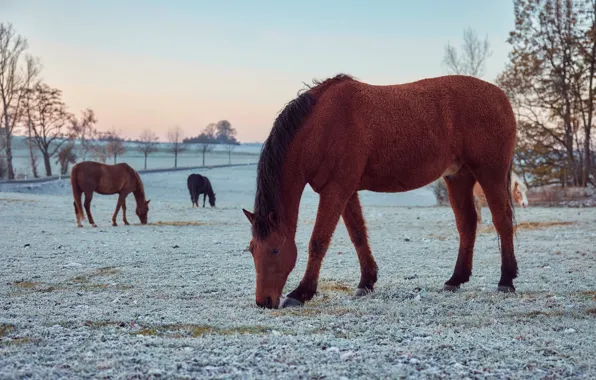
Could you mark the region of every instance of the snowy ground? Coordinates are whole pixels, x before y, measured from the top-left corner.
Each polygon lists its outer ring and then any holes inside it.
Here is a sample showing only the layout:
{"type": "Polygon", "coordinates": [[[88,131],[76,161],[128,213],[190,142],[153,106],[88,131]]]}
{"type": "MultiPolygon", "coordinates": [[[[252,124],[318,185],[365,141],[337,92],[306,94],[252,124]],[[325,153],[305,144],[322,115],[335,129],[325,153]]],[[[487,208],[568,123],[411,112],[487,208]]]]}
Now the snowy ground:
{"type": "MultiPolygon", "coordinates": [[[[440,289],[453,270],[459,241],[450,208],[434,207],[435,199],[428,188],[404,194],[360,194],[370,230],[371,245],[380,270],[376,293],[356,301],[350,297],[359,279],[358,262],[344,225],[339,225],[322,269],[318,296],[301,309],[261,310],[254,303],[254,268],[250,254],[244,251],[250,239],[250,228],[240,208],[252,209],[255,166],[206,170],[217,194],[217,208],[192,209],[186,186],[187,172],[160,173],[143,175],[148,197],[152,199],[148,226],[138,225],[132,196],[128,200],[130,226],[110,227],[116,196],[94,196],[92,212],[99,227],[76,229],[69,184],[61,181],[0,191],[0,378],[152,378],[394,378],[398,377],[451,378],[493,378],[596,377],[596,246],[596,209],[567,209],[541,208],[517,209],[518,222],[570,222],[574,224],[519,230],[516,243],[520,274],[515,295],[496,294],[500,263],[496,234],[483,226],[477,240],[473,278],[457,294],[444,293],[440,289]]],[[[297,242],[301,255],[284,291],[291,291],[301,278],[306,264],[306,250],[316,211],[317,196],[308,188],[303,199],[297,242]]],[[[488,209],[483,210],[484,219],[491,218],[488,209]]]]}

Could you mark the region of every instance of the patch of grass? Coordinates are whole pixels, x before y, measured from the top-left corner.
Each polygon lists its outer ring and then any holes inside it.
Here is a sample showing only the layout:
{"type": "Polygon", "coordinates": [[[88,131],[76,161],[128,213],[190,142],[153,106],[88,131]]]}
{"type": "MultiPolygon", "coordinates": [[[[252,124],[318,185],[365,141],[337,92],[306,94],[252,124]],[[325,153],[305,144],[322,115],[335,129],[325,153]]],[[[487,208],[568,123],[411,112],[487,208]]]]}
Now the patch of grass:
{"type": "Polygon", "coordinates": [[[563,316],[566,314],[562,311],[547,311],[537,310],[533,310],[528,312],[522,313],[520,315],[525,317],[534,318],[542,316],[550,317],[563,316]]]}
{"type": "Polygon", "coordinates": [[[13,325],[5,324],[0,324],[0,337],[6,336],[11,330],[14,330],[14,326],[13,325]]]}
{"type": "Polygon", "coordinates": [[[327,282],[323,282],[318,285],[318,290],[323,291],[339,292],[344,293],[351,293],[353,290],[350,286],[345,283],[340,282],[336,281],[325,281],[327,282]]]}
{"type": "Polygon", "coordinates": [[[596,291],[585,291],[581,294],[587,298],[591,298],[595,300],[596,300],[596,291]]]}
{"type": "Polygon", "coordinates": [[[1,340],[0,343],[1,346],[11,346],[24,344],[31,343],[36,343],[40,341],[40,339],[34,339],[26,337],[13,337],[15,338],[5,340],[1,340]]]}
{"type": "Polygon", "coordinates": [[[209,334],[220,335],[232,335],[236,334],[247,335],[257,335],[264,334],[270,331],[270,329],[264,326],[254,325],[256,326],[249,326],[227,327],[221,328],[208,325],[179,324],[181,325],[168,325],[161,327],[167,331],[177,331],[182,330],[188,332],[194,338],[209,334]]]}
{"type": "Polygon", "coordinates": [[[90,273],[76,276],[71,279],[70,278],[70,282],[79,283],[86,283],[90,281],[94,277],[102,277],[112,275],[120,274],[120,270],[115,267],[104,267],[95,270],[90,273]]]}
{"type": "Polygon", "coordinates": [[[198,226],[209,225],[209,223],[202,222],[196,221],[155,221],[157,222],[152,222],[148,223],[148,225],[155,226],[198,226]]]}
{"type": "Polygon", "coordinates": [[[41,284],[39,282],[25,281],[16,281],[12,283],[13,286],[26,289],[29,289],[37,287],[37,286],[41,284]]]}
{"type": "Polygon", "coordinates": [[[188,336],[196,338],[206,335],[232,335],[236,334],[247,335],[257,335],[269,333],[270,329],[263,326],[250,326],[228,327],[223,328],[207,325],[181,324],[175,324],[171,325],[143,326],[140,331],[132,331],[131,335],[156,336],[165,336],[177,338],[188,337],[188,336]]]}
{"type": "Polygon", "coordinates": [[[89,281],[89,277],[85,275],[81,275],[74,277],[69,281],[76,283],[85,283],[89,281]]]}
{"type": "MultiPolygon", "coordinates": [[[[575,222],[551,221],[553,222],[522,222],[515,226],[516,230],[534,230],[553,227],[561,226],[565,226],[575,224],[575,222]]],[[[493,225],[489,225],[487,226],[483,226],[478,228],[478,233],[488,233],[495,232],[495,229],[493,225]]]]}
{"type": "MultiPolygon", "coordinates": [[[[210,334],[217,335],[232,335],[236,334],[247,335],[259,335],[268,333],[271,329],[265,326],[255,325],[228,327],[219,327],[208,325],[182,324],[146,325],[136,323],[140,330],[128,331],[131,335],[154,336],[164,336],[174,338],[194,337],[196,338],[201,336],[210,334]]],[[[114,321],[86,321],[85,326],[92,328],[117,327],[126,328],[132,325],[129,323],[114,321]]]]}
{"type": "Polygon", "coordinates": [[[101,276],[114,275],[119,273],[121,271],[115,267],[104,267],[98,269],[91,274],[93,276],[101,276]]]}
{"type": "Polygon", "coordinates": [[[314,317],[322,315],[326,315],[343,316],[349,314],[353,314],[362,315],[362,312],[343,307],[331,307],[327,306],[315,307],[310,307],[310,302],[307,306],[303,307],[282,309],[276,310],[271,312],[271,315],[277,317],[289,316],[304,317],[314,317]]]}
{"type": "Polygon", "coordinates": [[[40,201],[36,200],[23,199],[11,198],[0,198],[0,201],[4,202],[8,202],[25,203],[37,203],[40,201]]]}
{"type": "Polygon", "coordinates": [[[432,239],[436,239],[440,241],[443,241],[447,239],[447,237],[442,235],[432,234],[428,234],[427,237],[432,239]]]}
{"type": "Polygon", "coordinates": [[[530,318],[548,317],[546,318],[561,317],[567,317],[579,319],[585,319],[586,315],[596,315],[596,308],[588,308],[583,310],[570,310],[572,311],[554,310],[551,311],[547,310],[533,310],[528,312],[516,313],[511,315],[515,317],[530,318]]]}

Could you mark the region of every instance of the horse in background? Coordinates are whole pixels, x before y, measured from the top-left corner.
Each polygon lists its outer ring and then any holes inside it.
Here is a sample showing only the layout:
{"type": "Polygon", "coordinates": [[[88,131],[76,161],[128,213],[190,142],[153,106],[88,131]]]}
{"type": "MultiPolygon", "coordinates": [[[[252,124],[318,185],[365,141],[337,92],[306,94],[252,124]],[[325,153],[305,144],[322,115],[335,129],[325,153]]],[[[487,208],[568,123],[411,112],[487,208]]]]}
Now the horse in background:
{"type": "Polygon", "coordinates": [[[258,164],[256,190],[253,212],[242,209],[251,226],[252,234],[249,247],[254,262],[256,278],[255,300],[258,307],[273,308],[303,305],[315,295],[322,264],[340,216],[343,220],[359,258],[360,280],[354,295],[363,296],[373,291],[377,278],[377,266],[368,242],[367,229],[357,191],[405,192],[422,187],[441,177],[445,180],[459,235],[459,251],[452,276],[444,283],[443,290],[454,291],[471,278],[475,239],[478,225],[473,195],[473,186],[478,180],[486,196],[500,240],[501,261],[498,291],[515,292],[513,281],[519,273],[514,251],[513,234],[514,211],[510,185],[512,164],[517,131],[515,115],[506,94],[497,86],[470,76],[451,75],[394,85],[373,85],[358,81],[347,75],[341,74],[323,81],[317,81],[287,104],[277,117],[262,149],[258,164]],[[306,270],[299,284],[280,302],[282,291],[297,261],[296,233],[301,197],[307,184],[320,196],[316,220],[309,243],[306,270]]]}
{"type": "Polygon", "coordinates": [[[93,227],[97,227],[92,216],[90,208],[91,203],[94,192],[105,195],[119,194],[115,211],[112,218],[112,225],[117,227],[116,218],[121,207],[124,225],[129,225],[126,216],[126,197],[132,192],[136,201],[136,213],[142,225],[147,224],[149,207],[150,200],[146,200],[143,182],[137,172],[126,163],[121,163],[113,165],[106,164],[90,161],[85,161],[76,164],[73,166],[70,177],[74,201],[74,205],[77,227],[83,227],[81,221],[85,219],[83,211],[81,194],[85,193],[85,200],[84,205],[89,222],[93,227]]]}
{"type": "MultiPolygon", "coordinates": [[[[511,179],[510,190],[512,194],[514,200],[520,207],[527,208],[529,203],[526,194],[528,189],[521,179],[516,173],[512,172],[511,175],[511,179]]],[[[479,183],[476,183],[474,187],[473,191],[475,198],[475,206],[477,215],[477,219],[478,223],[482,223],[481,210],[482,207],[487,204],[487,201],[482,188],[479,183]]]]}
{"type": "Polygon", "coordinates": [[[192,207],[199,207],[198,201],[200,194],[203,194],[203,209],[205,206],[205,202],[207,195],[209,198],[209,203],[211,207],[215,207],[215,203],[216,199],[212,186],[208,178],[199,174],[190,174],[187,179],[187,186],[191,197],[192,207]]]}

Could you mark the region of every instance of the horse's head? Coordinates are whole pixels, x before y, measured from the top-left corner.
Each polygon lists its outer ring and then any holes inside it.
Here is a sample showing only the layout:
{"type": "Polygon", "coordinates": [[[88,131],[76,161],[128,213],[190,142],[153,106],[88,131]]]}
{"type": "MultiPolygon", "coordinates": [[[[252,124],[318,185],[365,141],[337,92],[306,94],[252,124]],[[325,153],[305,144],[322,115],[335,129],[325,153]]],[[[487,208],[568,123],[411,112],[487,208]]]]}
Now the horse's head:
{"type": "MultiPolygon", "coordinates": [[[[258,239],[253,235],[249,245],[249,250],[253,257],[256,273],[256,304],[261,307],[270,308],[278,308],[282,291],[289,275],[294,267],[297,257],[297,248],[294,239],[289,239],[274,226],[271,218],[264,223],[271,223],[271,231],[265,239],[258,239]]],[[[243,209],[244,213],[253,226],[255,222],[255,215],[243,209]]]]}
{"type": "Polygon", "coordinates": [[[215,207],[216,195],[214,192],[212,195],[209,195],[209,203],[211,207],[215,207]]]}
{"type": "Polygon", "coordinates": [[[142,225],[147,224],[148,218],[149,204],[150,200],[148,200],[137,204],[136,211],[137,216],[138,216],[141,223],[142,225]]]}
{"type": "Polygon", "coordinates": [[[519,182],[515,182],[513,194],[514,201],[519,205],[525,209],[528,205],[528,201],[526,196],[527,188],[523,183],[519,182]]]}

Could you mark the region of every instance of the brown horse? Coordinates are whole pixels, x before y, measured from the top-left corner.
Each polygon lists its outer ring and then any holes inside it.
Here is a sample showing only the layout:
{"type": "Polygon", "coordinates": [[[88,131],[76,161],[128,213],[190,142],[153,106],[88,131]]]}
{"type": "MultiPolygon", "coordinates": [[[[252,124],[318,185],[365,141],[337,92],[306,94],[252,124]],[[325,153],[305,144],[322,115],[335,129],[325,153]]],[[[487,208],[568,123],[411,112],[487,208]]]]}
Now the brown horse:
{"type": "Polygon", "coordinates": [[[146,224],[150,200],[146,200],[145,196],[144,187],[140,177],[136,171],[126,163],[111,165],[90,161],[85,161],[76,164],[72,169],[70,176],[74,201],[74,206],[77,226],[82,227],[81,220],[85,219],[81,202],[81,194],[85,193],[85,208],[89,222],[93,227],[97,227],[91,214],[90,206],[94,191],[103,195],[110,195],[118,193],[119,195],[115,212],[112,218],[112,225],[117,227],[116,218],[121,207],[124,225],[129,225],[126,216],[126,205],[125,200],[129,193],[133,193],[137,203],[136,212],[141,224],[146,224]]]}
{"type": "Polygon", "coordinates": [[[299,285],[284,300],[283,307],[301,305],[315,295],[322,262],[339,219],[343,218],[359,258],[361,278],[355,295],[360,296],[372,291],[377,279],[377,265],[370,250],[365,222],[357,193],[361,189],[377,192],[405,192],[424,186],[443,176],[446,182],[460,237],[459,252],[452,277],[445,283],[444,289],[453,291],[470,279],[477,224],[472,188],[477,180],[484,190],[501,242],[501,276],[498,286],[499,291],[514,291],[513,279],[517,277],[517,263],[514,255],[513,234],[513,211],[509,184],[516,134],[516,122],[512,108],[506,96],[498,87],[481,80],[465,76],[446,76],[397,85],[369,85],[345,75],[339,75],[322,82],[318,81],[286,106],[278,116],[262,150],[257,171],[257,186],[253,213],[242,209],[252,225],[252,237],[249,248],[253,256],[256,272],[256,304],[262,307],[278,307],[282,290],[298,258],[295,237],[301,196],[307,183],[320,197],[316,220],[309,245],[309,254],[306,271],[299,285]]]}

